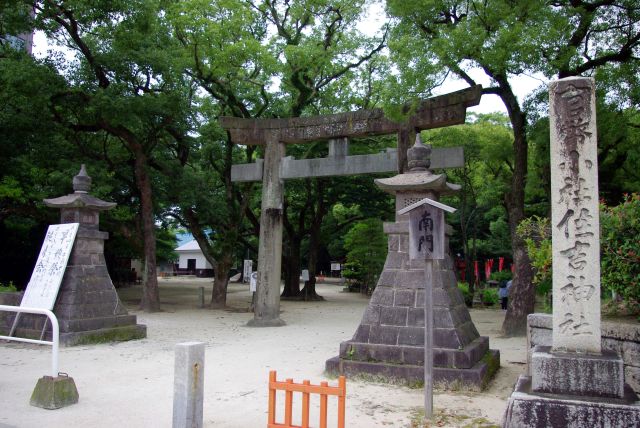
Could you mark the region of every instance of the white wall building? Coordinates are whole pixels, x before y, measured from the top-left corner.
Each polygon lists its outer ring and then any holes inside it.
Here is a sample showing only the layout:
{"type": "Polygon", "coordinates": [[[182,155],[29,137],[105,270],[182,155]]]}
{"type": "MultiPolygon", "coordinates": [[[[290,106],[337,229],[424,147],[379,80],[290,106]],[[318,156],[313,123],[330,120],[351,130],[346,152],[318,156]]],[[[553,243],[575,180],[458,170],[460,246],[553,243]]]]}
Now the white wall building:
{"type": "Polygon", "coordinates": [[[186,270],[191,274],[195,274],[199,276],[212,276],[213,272],[213,267],[206,260],[196,240],[192,240],[176,248],[175,251],[179,257],[178,266],[179,270],[186,270]]]}

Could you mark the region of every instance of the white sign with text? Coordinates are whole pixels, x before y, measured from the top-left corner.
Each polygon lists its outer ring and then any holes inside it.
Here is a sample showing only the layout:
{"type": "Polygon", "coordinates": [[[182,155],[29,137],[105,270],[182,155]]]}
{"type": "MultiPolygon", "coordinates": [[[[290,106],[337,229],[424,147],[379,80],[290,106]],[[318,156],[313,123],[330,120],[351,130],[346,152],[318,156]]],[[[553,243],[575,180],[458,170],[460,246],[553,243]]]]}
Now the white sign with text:
{"type": "Polygon", "coordinates": [[[70,223],[49,226],[35,266],[21,302],[21,306],[52,310],[55,304],[57,296],[73,246],[79,225],[78,223],[70,223]]]}

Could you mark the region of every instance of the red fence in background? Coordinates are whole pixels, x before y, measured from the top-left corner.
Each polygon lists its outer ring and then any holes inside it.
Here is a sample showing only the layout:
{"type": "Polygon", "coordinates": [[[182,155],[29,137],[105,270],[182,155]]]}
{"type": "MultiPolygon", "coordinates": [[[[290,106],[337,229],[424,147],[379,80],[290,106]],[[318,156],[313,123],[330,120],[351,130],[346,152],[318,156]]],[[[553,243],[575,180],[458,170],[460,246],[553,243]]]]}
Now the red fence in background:
{"type": "Polygon", "coordinates": [[[309,380],[304,380],[302,384],[295,384],[292,379],[287,379],[284,382],[276,380],[276,371],[270,371],[269,378],[269,398],[268,421],[268,428],[309,428],[309,414],[310,394],[320,394],[320,428],[327,428],[327,408],[328,396],[338,396],[338,428],[345,428],[346,378],[340,375],[337,387],[330,387],[327,382],[323,382],[319,385],[314,385],[310,384],[309,380]],[[302,425],[293,425],[292,420],[293,392],[302,392],[302,425]],[[276,423],[276,390],[285,391],[285,402],[284,423],[276,423]]]}

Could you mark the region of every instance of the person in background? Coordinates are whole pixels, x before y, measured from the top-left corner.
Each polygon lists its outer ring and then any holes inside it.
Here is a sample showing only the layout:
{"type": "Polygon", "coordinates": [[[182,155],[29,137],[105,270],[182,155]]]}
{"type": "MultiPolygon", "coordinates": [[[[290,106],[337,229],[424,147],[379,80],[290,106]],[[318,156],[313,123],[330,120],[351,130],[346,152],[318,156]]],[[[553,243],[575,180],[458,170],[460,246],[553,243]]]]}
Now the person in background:
{"type": "Polygon", "coordinates": [[[498,295],[499,294],[501,305],[502,310],[506,310],[507,308],[509,291],[511,287],[512,283],[512,280],[507,281],[503,281],[500,283],[498,295]]]}

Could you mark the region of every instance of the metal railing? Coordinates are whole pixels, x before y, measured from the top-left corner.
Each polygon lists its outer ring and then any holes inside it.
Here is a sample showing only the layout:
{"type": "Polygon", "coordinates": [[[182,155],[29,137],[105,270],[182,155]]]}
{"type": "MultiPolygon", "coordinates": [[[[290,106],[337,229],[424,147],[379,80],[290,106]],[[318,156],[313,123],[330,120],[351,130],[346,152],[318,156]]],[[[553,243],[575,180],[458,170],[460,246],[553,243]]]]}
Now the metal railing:
{"type": "Polygon", "coordinates": [[[52,340],[50,341],[25,338],[10,336],[0,336],[0,340],[5,340],[48,345],[52,346],[52,377],[58,377],[58,363],[59,341],[59,324],[55,314],[51,311],[46,309],[23,307],[16,306],[0,305],[0,311],[6,311],[20,313],[26,313],[46,315],[51,322],[52,330],[52,340]]]}

